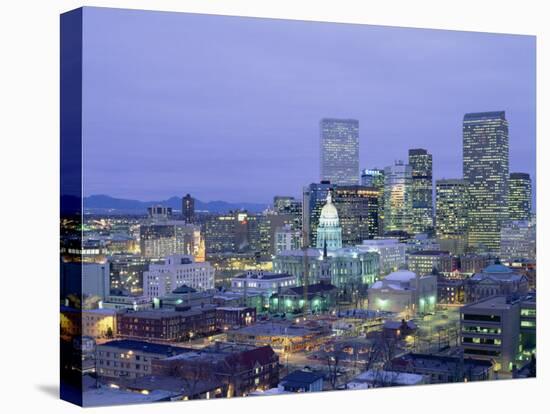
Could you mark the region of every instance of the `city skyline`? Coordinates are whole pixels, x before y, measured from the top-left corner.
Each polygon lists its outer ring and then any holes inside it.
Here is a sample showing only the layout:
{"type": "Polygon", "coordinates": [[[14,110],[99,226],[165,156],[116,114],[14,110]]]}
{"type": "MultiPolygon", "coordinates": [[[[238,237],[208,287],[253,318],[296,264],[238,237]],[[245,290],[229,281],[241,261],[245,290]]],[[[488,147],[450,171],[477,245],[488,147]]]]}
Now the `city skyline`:
{"type": "Polygon", "coordinates": [[[433,179],[462,178],[462,120],[465,113],[504,110],[510,125],[510,172],[529,172],[536,195],[535,154],[535,104],[534,37],[385,27],[192,15],[176,16],[159,12],[153,14],[161,24],[142,29],[149,12],[109,10],[97,17],[95,8],[86,8],[88,22],[84,32],[86,74],[83,85],[86,114],[83,125],[85,153],[84,195],[107,194],[114,197],[150,201],[188,193],[201,200],[270,203],[274,195],[300,195],[303,187],[319,180],[319,121],[324,117],[350,118],[359,120],[359,168],[385,168],[398,159],[405,161],[410,148],[424,148],[433,154],[433,179]],[[191,33],[200,33],[201,41],[185,45],[190,54],[200,56],[200,64],[173,53],[191,33]],[[111,177],[114,173],[124,175],[124,187],[111,177]],[[274,52],[266,55],[259,47],[267,43],[274,52]],[[235,55],[228,60],[223,48],[230,48],[235,55]],[[209,30],[203,30],[203,22],[215,23],[209,30]],[[245,32],[257,35],[243,38],[245,32]],[[243,180],[250,176],[263,179],[243,180]]]}

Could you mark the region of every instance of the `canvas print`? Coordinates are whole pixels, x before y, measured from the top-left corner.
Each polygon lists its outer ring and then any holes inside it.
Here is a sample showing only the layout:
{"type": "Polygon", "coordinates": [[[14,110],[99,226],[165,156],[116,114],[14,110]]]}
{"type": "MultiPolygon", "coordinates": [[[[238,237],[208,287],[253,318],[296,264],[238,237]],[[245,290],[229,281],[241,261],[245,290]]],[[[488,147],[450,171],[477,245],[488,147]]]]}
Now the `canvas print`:
{"type": "Polygon", "coordinates": [[[533,36],[84,7],[61,15],[61,165],[60,288],[61,398],[85,406],[276,395],[536,377],[535,40],[533,36]]]}

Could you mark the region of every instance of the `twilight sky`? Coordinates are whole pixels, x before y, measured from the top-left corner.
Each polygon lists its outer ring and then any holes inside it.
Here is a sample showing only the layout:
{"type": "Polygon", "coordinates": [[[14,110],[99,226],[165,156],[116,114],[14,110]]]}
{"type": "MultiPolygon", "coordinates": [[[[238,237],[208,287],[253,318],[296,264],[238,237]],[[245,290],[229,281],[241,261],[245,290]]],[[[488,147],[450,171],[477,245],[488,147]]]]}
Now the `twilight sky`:
{"type": "Polygon", "coordinates": [[[156,200],[189,193],[204,201],[271,202],[273,195],[300,195],[302,186],[319,180],[319,122],[324,116],[359,119],[361,167],[384,167],[399,159],[406,160],[408,148],[424,147],[434,155],[434,178],[457,178],[462,176],[462,116],[467,112],[505,110],[510,126],[510,172],[528,172],[535,179],[535,37],[386,27],[92,8],[84,8],[84,78],[83,83],[84,195],[103,194],[124,198],[156,200]]]}

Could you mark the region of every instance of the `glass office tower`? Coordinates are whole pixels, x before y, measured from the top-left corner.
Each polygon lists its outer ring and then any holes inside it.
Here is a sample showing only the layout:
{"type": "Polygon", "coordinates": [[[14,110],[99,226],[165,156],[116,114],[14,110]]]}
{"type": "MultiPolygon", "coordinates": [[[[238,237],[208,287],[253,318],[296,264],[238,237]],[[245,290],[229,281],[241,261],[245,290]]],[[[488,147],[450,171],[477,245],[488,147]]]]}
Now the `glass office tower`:
{"type": "Polygon", "coordinates": [[[468,187],[468,245],[471,250],[481,253],[498,253],[500,249],[500,232],[502,222],[506,220],[508,215],[509,147],[508,125],[504,111],[494,112],[470,113],[465,115],[463,122],[463,177],[468,187]]]}
{"type": "Polygon", "coordinates": [[[412,205],[412,209],[411,228],[414,233],[431,233],[433,230],[433,190],[432,167],[432,155],[426,149],[409,149],[409,164],[412,170],[412,187],[411,191],[412,205]]]}
{"type": "Polygon", "coordinates": [[[344,185],[357,185],[359,181],[359,121],[351,119],[322,119],[320,122],[321,138],[321,181],[330,181],[331,184],[344,185]]]}

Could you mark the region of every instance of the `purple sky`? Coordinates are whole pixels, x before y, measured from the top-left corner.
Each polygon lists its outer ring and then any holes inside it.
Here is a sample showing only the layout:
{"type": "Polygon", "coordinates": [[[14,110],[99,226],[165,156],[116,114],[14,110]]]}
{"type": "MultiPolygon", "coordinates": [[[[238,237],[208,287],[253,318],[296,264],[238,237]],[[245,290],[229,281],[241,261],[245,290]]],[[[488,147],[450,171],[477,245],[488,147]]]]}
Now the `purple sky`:
{"type": "Polygon", "coordinates": [[[397,159],[406,159],[408,148],[424,147],[434,155],[434,178],[453,178],[462,176],[462,116],[467,112],[505,110],[510,126],[510,169],[535,175],[535,38],[531,36],[505,35],[356,25],[90,8],[84,10],[84,193],[147,200],[161,199],[189,192],[201,200],[269,202],[274,195],[300,195],[302,186],[319,180],[319,120],[324,117],[357,118],[360,123],[360,167],[385,167],[397,159]]]}

